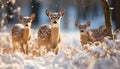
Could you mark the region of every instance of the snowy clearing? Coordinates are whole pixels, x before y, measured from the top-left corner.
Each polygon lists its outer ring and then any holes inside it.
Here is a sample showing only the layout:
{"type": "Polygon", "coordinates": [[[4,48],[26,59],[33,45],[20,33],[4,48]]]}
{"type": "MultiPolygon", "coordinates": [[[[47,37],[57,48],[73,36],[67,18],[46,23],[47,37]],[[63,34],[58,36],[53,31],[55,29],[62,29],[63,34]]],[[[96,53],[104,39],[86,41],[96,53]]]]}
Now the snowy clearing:
{"type": "MultiPolygon", "coordinates": [[[[62,32],[62,37],[61,50],[58,55],[54,55],[54,53],[53,52],[49,52],[43,56],[41,57],[38,56],[37,52],[38,51],[34,48],[37,47],[36,34],[33,34],[34,37],[32,38],[31,43],[29,46],[29,53],[30,54],[26,55],[21,52],[17,52],[13,53],[12,51],[11,34],[7,32],[1,32],[0,35],[0,69],[120,69],[120,50],[119,52],[120,46],[120,41],[119,39],[115,41],[105,38],[103,43],[96,42],[96,43],[91,44],[87,44],[85,45],[86,49],[84,50],[82,50],[82,45],[81,47],[79,36],[79,32],[63,33],[62,32]],[[33,52],[34,50],[34,55],[32,54],[33,52]]],[[[119,35],[116,36],[119,37],[119,35]]]]}

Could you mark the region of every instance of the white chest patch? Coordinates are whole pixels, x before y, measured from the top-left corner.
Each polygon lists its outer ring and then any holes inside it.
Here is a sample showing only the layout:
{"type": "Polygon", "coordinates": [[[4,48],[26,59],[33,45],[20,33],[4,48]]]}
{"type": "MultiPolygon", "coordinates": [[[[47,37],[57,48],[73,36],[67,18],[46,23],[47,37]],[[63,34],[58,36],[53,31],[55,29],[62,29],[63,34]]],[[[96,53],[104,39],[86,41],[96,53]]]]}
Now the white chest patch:
{"type": "Polygon", "coordinates": [[[53,27],[58,28],[58,24],[53,24],[53,27]]]}

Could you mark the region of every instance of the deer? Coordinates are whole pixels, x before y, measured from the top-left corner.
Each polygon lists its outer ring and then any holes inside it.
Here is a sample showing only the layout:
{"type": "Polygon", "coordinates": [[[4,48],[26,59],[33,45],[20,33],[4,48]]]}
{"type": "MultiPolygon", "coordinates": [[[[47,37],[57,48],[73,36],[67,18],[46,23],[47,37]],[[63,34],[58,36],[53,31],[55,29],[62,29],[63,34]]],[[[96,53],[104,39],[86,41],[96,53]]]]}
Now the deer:
{"type": "Polygon", "coordinates": [[[90,26],[90,21],[87,22],[83,25],[82,25],[77,21],[75,21],[75,26],[79,29],[80,35],[80,40],[82,41],[80,41],[83,47],[83,45],[91,42],[93,43],[99,41],[99,42],[103,42],[104,36],[105,38],[108,34],[108,32],[106,30],[106,26],[101,26],[97,29],[88,30],[87,28],[90,26]]]}
{"type": "MultiPolygon", "coordinates": [[[[60,23],[61,19],[64,14],[64,9],[62,9],[58,12],[53,12],[49,10],[47,10],[45,11],[46,15],[50,18],[51,24],[52,25],[46,24],[45,24],[41,26],[40,27],[38,31],[38,48],[39,46],[38,50],[39,48],[40,50],[41,46],[45,46],[47,50],[47,52],[53,50],[56,55],[57,55],[60,50],[60,45],[59,45],[61,41],[60,25],[60,23]]],[[[40,56],[42,56],[42,54],[40,51],[40,56]]]]}
{"type": "Polygon", "coordinates": [[[24,54],[28,54],[28,48],[31,37],[31,28],[32,22],[35,17],[35,14],[31,14],[28,18],[28,16],[25,16],[21,14],[20,17],[20,21],[21,19],[23,23],[22,24],[18,24],[20,23],[14,25],[11,31],[12,35],[12,39],[13,51],[14,52],[18,51],[18,48],[22,48],[20,49],[22,50],[24,54]]]}

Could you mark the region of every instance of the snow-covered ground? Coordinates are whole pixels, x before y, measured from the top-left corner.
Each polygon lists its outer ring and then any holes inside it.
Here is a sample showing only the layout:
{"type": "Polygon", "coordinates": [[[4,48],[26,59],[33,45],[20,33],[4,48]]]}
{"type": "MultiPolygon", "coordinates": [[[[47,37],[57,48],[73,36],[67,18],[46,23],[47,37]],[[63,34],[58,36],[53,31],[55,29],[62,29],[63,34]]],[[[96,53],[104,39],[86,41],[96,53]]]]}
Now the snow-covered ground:
{"type": "MultiPolygon", "coordinates": [[[[12,51],[11,34],[7,32],[1,32],[0,35],[0,69],[120,69],[120,41],[119,39],[115,41],[105,38],[103,43],[96,42],[96,43],[91,44],[87,44],[85,45],[85,49],[83,50],[81,45],[80,42],[79,36],[79,32],[76,32],[62,33],[62,37],[61,50],[58,55],[54,55],[54,53],[53,52],[49,52],[43,56],[42,57],[38,56],[37,51],[35,47],[37,47],[36,34],[33,34],[34,37],[33,37],[29,46],[29,51],[30,51],[28,55],[26,55],[21,52],[17,52],[13,53],[12,51]],[[32,55],[33,51],[35,52],[34,55],[32,55]]],[[[116,36],[119,38],[119,35],[116,36]]],[[[34,31],[33,33],[35,33],[34,31]]]]}

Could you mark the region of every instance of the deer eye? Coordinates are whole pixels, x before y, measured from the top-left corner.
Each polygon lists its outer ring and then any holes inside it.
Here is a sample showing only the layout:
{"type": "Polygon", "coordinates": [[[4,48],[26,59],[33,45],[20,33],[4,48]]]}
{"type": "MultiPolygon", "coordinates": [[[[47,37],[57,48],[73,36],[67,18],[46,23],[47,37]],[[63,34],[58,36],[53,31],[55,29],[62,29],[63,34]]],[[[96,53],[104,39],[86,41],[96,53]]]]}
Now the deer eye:
{"type": "Polygon", "coordinates": [[[25,20],[22,22],[27,22],[25,20]]]}
{"type": "Polygon", "coordinates": [[[52,19],[52,18],[53,17],[49,18],[52,19]]]}
{"type": "Polygon", "coordinates": [[[58,20],[60,17],[57,17],[58,20]]]}
{"type": "Polygon", "coordinates": [[[30,21],[30,19],[27,20],[30,21]]]}
{"type": "Polygon", "coordinates": [[[23,18],[23,21],[25,21],[25,18],[23,18]]]}
{"type": "Polygon", "coordinates": [[[62,14],[58,14],[59,18],[61,15],[62,14]]]}
{"type": "Polygon", "coordinates": [[[32,19],[27,20],[30,22],[31,20],[32,19]]]}
{"type": "Polygon", "coordinates": [[[86,25],[83,26],[86,27],[86,25]]]}
{"type": "Polygon", "coordinates": [[[83,27],[79,26],[79,30],[80,29],[83,27]]]}

